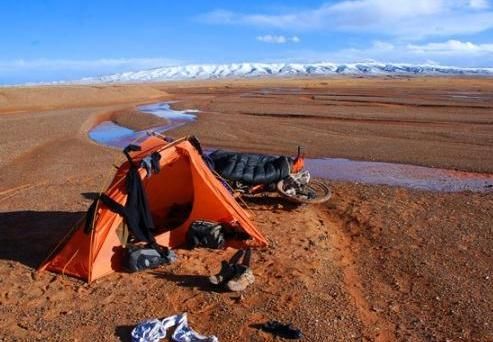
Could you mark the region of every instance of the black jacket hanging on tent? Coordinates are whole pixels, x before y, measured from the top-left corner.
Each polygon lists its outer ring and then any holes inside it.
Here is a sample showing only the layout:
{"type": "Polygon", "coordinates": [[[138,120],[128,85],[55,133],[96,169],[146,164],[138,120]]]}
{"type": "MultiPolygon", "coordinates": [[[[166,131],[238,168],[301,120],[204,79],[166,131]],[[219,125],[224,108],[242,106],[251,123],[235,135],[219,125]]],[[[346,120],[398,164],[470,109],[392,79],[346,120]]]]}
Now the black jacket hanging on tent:
{"type": "Polygon", "coordinates": [[[153,234],[155,230],[154,223],[149,208],[147,197],[144,190],[141,179],[139,175],[138,170],[135,166],[131,166],[127,175],[126,183],[128,197],[125,206],[123,206],[104,194],[101,195],[101,201],[111,210],[123,216],[129,229],[133,234],[136,239],[150,243],[155,242],[153,234]]]}
{"type": "MultiPolygon", "coordinates": [[[[130,163],[130,167],[126,177],[126,188],[128,196],[124,207],[112,199],[105,194],[101,194],[100,199],[109,209],[117,213],[123,217],[129,229],[137,240],[155,244],[154,232],[155,228],[154,223],[150,211],[148,201],[140,176],[138,172],[138,168],[133,162],[129,154],[130,151],[136,151],[140,150],[140,146],[133,145],[129,145],[123,151],[130,163]]],[[[86,225],[86,231],[88,231],[87,227],[86,225]]]]}

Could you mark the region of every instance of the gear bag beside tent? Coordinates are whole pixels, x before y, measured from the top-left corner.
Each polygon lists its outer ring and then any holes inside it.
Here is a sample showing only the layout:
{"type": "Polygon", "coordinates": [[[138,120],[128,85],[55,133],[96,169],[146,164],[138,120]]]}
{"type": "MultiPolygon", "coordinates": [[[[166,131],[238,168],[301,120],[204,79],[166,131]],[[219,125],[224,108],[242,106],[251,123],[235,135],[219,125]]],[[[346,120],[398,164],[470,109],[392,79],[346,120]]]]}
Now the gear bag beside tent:
{"type": "Polygon", "coordinates": [[[119,167],[113,180],[103,195],[107,201],[96,200],[92,222],[81,222],[67,239],[61,242],[48,259],[40,266],[39,270],[46,270],[69,275],[91,282],[103,276],[122,269],[125,246],[128,241],[128,232],[127,223],[123,216],[108,205],[108,200],[120,207],[125,207],[129,198],[127,179],[132,172],[140,179],[153,223],[152,240],[162,246],[173,248],[185,245],[187,232],[192,223],[197,220],[206,220],[224,223],[231,236],[242,236],[238,239],[232,238],[227,240],[225,246],[240,248],[251,246],[265,246],[267,241],[252,223],[248,214],[236,201],[221,182],[216,177],[203,160],[195,139],[187,137],[169,143],[152,135],[140,144],[140,150],[133,152],[131,157],[119,167]],[[146,169],[142,167],[131,169],[153,153],[159,153],[158,161],[160,172],[146,178],[146,169]],[[183,213],[178,220],[174,217],[178,207],[183,213]]]}

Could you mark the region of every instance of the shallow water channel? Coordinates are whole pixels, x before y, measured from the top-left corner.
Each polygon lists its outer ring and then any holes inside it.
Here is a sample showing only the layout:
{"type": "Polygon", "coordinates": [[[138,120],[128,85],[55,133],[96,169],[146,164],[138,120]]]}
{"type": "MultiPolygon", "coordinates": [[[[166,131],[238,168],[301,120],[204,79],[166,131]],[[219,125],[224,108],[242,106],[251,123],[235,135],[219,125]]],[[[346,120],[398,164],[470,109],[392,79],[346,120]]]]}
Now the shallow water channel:
{"type": "MultiPolygon", "coordinates": [[[[368,184],[378,184],[433,191],[455,192],[460,191],[493,191],[493,174],[484,174],[418,166],[413,165],[365,161],[359,161],[337,158],[320,158],[318,159],[307,159],[305,163],[306,167],[314,177],[318,177],[330,180],[347,181],[368,184]]],[[[136,131],[120,126],[110,121],[104,121],[90,130],[89,137],[94,141],[105,146],[122,149],[131,142],[136,143],[147,136],[150,130],[136,131]]],[[[157,103],[139,106],[138,110],[164,118],[168,120],[168,124],[151,129],[160,133],[180,127],[195,120],[198,110],[188,110],[180,111],[174,110],[169,106],[174,102],[161,102],[157,103]]]]}
{"type": "Polygon", "coordinates": [[[119,149],[122,149],[130,143],[135,143],[148,136],[148,132],[154,131],[157,132],[163,132],[177,128],[194,121],[196,117],[197,110],[191,110],[179,111],[171,109],[170,105],[174,102],[172,101],[142,105],[137,107],[138,110],[145,113],[149,113],[168,120],[167,124],[147,130],[137,131],[121,126],[111,121],[103,121],[89,131],[89,137],[94,141],[100,144],[119,149]]]}

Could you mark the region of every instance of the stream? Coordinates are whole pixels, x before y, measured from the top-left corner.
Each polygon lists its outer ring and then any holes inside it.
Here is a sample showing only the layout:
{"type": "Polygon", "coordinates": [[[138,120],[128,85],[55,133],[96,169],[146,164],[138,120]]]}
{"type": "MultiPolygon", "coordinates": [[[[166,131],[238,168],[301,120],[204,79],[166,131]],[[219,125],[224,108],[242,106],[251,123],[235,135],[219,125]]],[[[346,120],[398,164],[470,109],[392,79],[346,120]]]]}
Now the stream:
{"type": "MultiPolygon", "coordinates": [[[[451,192],[466,191],[482,192],[487,191],[493,191],[493,174],[467,172],[394,163],[350,160],[338,158],[305,159],[305,166],[313,177],[318,177],[330,180],[354,182],[368,184],[379,184],[393,186],[399,186],[421,190],[451,192]]],[[[130,143],[137,143],[148,136],[148,131],[154,131],[162,133],[182,126],[195,121],[198,110],[191,110],[178,111],[171,108],[172,101],[137,106],[138,110],[164,118],[168,120],[168,124],[141,131],[136,131],[118,125],[111,121],[102,122],[89,131],[89,137],[97,143],[113,148],[122,149],[130,143]]]]}

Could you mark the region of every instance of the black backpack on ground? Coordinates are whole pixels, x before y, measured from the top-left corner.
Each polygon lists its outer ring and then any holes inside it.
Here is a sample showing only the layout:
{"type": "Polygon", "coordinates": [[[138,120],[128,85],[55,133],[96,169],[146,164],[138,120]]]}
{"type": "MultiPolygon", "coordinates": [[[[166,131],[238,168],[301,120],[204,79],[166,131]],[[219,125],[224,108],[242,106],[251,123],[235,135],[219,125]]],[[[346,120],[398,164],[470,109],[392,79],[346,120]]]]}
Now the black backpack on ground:
{"type": "Polygon", "coordinates": [[[148,269],[153,269],[165,264],[170,264],[176,260],[176,256],[174,252],[165,247],[148,245],[144,246],[129,245],[127,248],[127,253],[125,257],[125,268],[130,272],[136,272],[148,269]]]}
{"type": "Polygon", "coordinates": [[[186,239],[188,247],[191,248],[202,247],[216,249],[220,249],[224,247],[225,241],[224,233],[224,229],[222,225],[216,222],[205,221],[201,220],[197,220],[192,223],[187,233],[186,239]]]}

